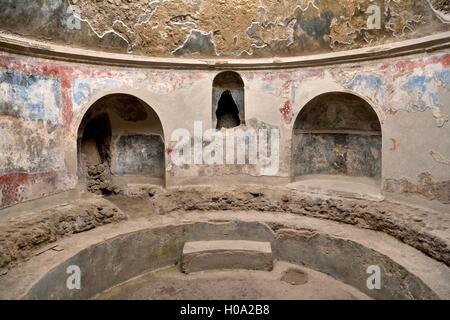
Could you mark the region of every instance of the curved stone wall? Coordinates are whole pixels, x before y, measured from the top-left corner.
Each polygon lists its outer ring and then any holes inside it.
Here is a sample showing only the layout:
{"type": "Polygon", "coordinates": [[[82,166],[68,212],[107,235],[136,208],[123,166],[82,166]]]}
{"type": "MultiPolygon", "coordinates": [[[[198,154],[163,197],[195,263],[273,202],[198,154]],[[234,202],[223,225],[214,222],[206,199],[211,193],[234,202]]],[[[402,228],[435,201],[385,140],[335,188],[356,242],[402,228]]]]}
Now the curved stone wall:
{"type": "MultiPolygon", "coordinates": [[[[379,299],[436,299],[440,297],[418,277],[387,256],[351,240],[341,239],[314,229],[293,229],[287,225],[283,230],[283,222],[277,223],[275,230],[265,223],[238,221],[224,223],[190,223],[153,228],[121,235],[89,247],[81,251],[51,270],[35,283],[23,298],[28,299],[88,299],[113,286],[149,271],[173,265],[179,263],[184,242],[193,241],[242,239],[252,241],[264,241],[271,242],[275,259],[299,264],[328,274],[339,280],[351,285],[370,296],[379,299]],[[366,285],[367,274],[366,270],[368,265],[378,265],[382,268],[383,285],[381,290],[369,290],[366,285]],[[82,271],[82,290],[68,290],[66,286],[67,268],[71,265],[77,265],[82,271]]],[[[443,273],[442,280],[449,274],[443,273]]]]}
{"type": "Polygon", "coordinates": [[[242,129],[276,129],[279,134],[279,157],[273,160],[274,167],[265,167],[260,164],[231,165],[218,163],[195,162],[179,166],[174,161],[174,149],[180,142],[175,130],[184,129],[193,137],[196,129],[202,133],[213,127],[212,104],[213,80],[221,71],[212,69],[196,70],[185,70],[186,65],[179,65],[180,69],[145,67],[122,67],[59,61],[2,52],[0,56],[0,135],[5,138],[0,141],[0,208],[75,188],[78,181],[77,154],[78,129],[86,113],[97,100],[111,94],[128,94],[138,98],[151,107],[161,121],[165,148],[165,183],[168,187],[186,184],[216,183],[218,176],[231,183],[252,182],[286,183],[292,180],[292,138],[296,118],[307,103],[321,94],[333,92],[346,92],[362,98],[372,107],[380,120],[382,137],[381,188],[385,194],[397,194],[416,197],[443,205],[450,204],[450,146],[446,137],[450,136],[449,114],[450,56],[446,48],[424,54],[416,54],[379,60],[341,63],[333,66],[302,67],[281,69],[275,64],[260,70],[251,65],[238,72],[244,83],[245,124],[242,129]]]}
{"type": "MultiPolygon", "coordinates": [[[[125,220],[128,214],[130,218],[144,214],[151,218],[155,215],[160,217],[173,215],[180,211],[186,215],[191,212],[209,212],[226,211],[230,217],[236,212],[266,212],[270,215],[288,213],[295,217],[309,217],[330,220],[363,228],[384,232],[448,266],[450,265],[450,239],[447,229],[448,220],[447,213],[439,213],[388,201],[378,202],[341,197],[336,193],[332,195],[317,195],[308,190],[299,191],[294,188],[247,185],[236,187],[179,187],[171,190],[145,185],[135,185],[123,191],[126,201],[121,201],[114,197],[110,198],[117,206],[107,200],[84,194],[83,200],[45,210],[31,210],[31,215],[2,222],[0,229],[2,236],[0,240],[0,269],[13,267],[29,257],[35,252],[50,245],[56,240],[95,228],[104,224],[125,220]]],[[[183,216],[177,218],[184,220],[183,216]]]]}
{"type": "MultiPolygon", "coordinates": [[[[42,259],[35,256],[29,264],[23,261],[55,241],[72,241],[68,236],[119,221],[117,238],[96,238],[89,247],[74,246],[43,278],[30,269],[27,278],[15,287],[24,296],[33,281],[38,281],[26,297],[76,298],[61,288],[54,288],[49,284],[66,276],[65,265],[77,262],[91,271],[92,286],[78,297],[85,298],[146,271],[176,263],[184,240],[236,238],[271,241],[277,258],[328,273],[364,291],[364,267],[373,258],[383,265],[390,284],[379,293],[370,293],[375,298],[434,298],[448,295],[450,179],[450,11],[446,0],[288,0],[276,1],[154,0],[56,0],[52,1],[0,0],[0,232],[0,274],[7,268],[26,268],[42,259]],[[100,198],[77,191],[81,189],[108,195],[145,201],[147,213],[178,218],[159,230],[152,225],[125,228],[143,222],[127,218],[126,209],[100,198]],[[345,223],[372,231],[353,228],[346,239],[312,228],[293,228],[296,220],[317,218],[345,223]],[[179,223],[185,217],[220,212],[219,221],[240,211],[265,213],[266,221],[228,222],[179,223]],[[322,174],[342,176],[354,192],[322,190],[319,183],[322,174]],[[351,238],[352,233],[381,231],[395,238],[384,247],[351,238]],[[88,202],[83,204],[73,203],[41,212],[33,206],[40,201],[52,203],[64,192],[66,199],[75,193],[88,202]],[[388,254],[396,240],[409,254],[395,259],[388,254]],[[126,256],[130,250],[147,261],[130,268],[136,255],[126,256]],[[18,215],[28,205],[34,215],[18,215]],[[428,262],[435,267],[428,276],[424,271],[428,262]],[[229,144],[229,134],[243,134],[229,144]],[[374,194],[361,196],[367,186],[374,194]],[[275,219],[282,214],[290,223],[275,219]],[[6,221],[11,213],[18,218],[6,221]]],[[[0,282],[15,280],[7,275],[0,282]]]]}

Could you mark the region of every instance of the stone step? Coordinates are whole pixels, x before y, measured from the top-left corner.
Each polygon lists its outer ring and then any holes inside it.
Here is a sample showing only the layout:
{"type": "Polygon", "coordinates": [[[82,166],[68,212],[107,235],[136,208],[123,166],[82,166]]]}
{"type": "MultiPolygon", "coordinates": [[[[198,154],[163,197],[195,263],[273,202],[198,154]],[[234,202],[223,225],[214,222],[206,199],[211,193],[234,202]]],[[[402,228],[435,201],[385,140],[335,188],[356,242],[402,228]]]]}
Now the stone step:
{"type": "Polygon", "coordinates": [[[219,240],[215,241],[206,241],[186,242],[184,246],[182,256],[181,269],[184,273],[188,273],[208,270],[225,269],[237,269],[258,270],[271,271],[273,268],[273,256],[270,242],[245,241],[239,240],[219,240]]]}

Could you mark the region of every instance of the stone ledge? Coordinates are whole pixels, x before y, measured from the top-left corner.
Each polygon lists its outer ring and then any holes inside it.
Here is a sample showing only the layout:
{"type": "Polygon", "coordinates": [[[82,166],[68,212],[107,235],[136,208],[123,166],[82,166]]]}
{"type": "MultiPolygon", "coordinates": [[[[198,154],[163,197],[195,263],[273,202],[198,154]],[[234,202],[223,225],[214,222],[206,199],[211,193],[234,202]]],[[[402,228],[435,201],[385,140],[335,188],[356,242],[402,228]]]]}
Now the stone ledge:
{"type": "Polygon", "coordinates": [[[0,278],[0,287],[12,289],[7,291],[0,291],[0,298],[5,299],[25,298],[30,299],[47,297],[71,299],[90,298],[102,291],[151,270],[157,270],[179,263],[185,242],[203,240],[241,240],[271,242],[275,259],[314,266],[347,283],[356,282],[358,288],[372,297],[412,299],[417,298],[423,299],[440,297],[445,299],[449,298],[449,270],[446,266],[399,242],[391,237],[372,231],[334,222],[288,214],[249,212],[183,212],[183,213],[124,221],[116,225],[106,225],[93,232],[84,232],[60,239],[57,243],[64,251],[48,251],[27,261],[0,278]],[[381,292],[368,291],[366,285],[367,276],[366,269],[367,263],[384,265],[386,271],[381,292]],[[82,290],[68,290],[64,285],[55,287],[55,283],[64,284],[67,278],[66,267],[75,263],[84,271],[84,283],[88,285],[82,290]],[[398,286],[399,282],[404,284],[406,277],[409,286],[398,286]],[[362,278],[355,282],[355,271],[362,278]],[[226,219],[230,222],[211,222],[226,219]],[[328,271],[322,267],[331,267],[328,271]],[[283,256],[276,256],[284,252],[283,256]]]}
{"type": "Polygon", "coordinates": [[[186,242],[183,249],[182,257],[181,268],[184,273],[189,273],[209,270],[232,269],[262,270],[270,272],[273,268],[273,256],[270,242],[245,241],[239,240],[218,240],[216,241],[204,241],[186,242]]]}
{"type": "Polygon", "coordinates": [[[85,232],[106,224],[127,220],[127,216],[111,202],[99,197],[92,197],[81,201],[76,201],[63,205],[57,206],[53,208],[25,214],[12,218],[4,223],[0,224],[0,269],[13,267],[17,263],[27,259],[34,254],[40,254],[45,251],[54,249],[50,244],[61,238],[75,234],[85,232]]]}
{"type": "Polygon", "coordinates": [[[272,186],[242,185],[238,187],[228,187],[214,188],[210,186],[187,186],[168,189],[163,189],[155,187],[141,188],[140,192],[135,193],[136,197],[142,196],[149,199],[155,213],[162,214],[168,214],[175,211],[248,211],[253,210],[261,212],[283,212],[323,219],[331,220],[385,233],[396,238],[401,241],[450,266],[450,236],[448,230],[450,226],[450,218],[446,212],[439,212],[426,209],[388,201],[373,201],[347,198],[334,195],[313,194],[284,186],[272,186]]]}
{"type": "MultiPolygon", "coordinates": [[[[291,213],[296,215],[335,221],[385,233],[421,251],[429,256],[450,266],[450,236],[448,232],[450,218],[447,214],[385,201],[377,202],[310,194],[284,187],[265,187],[249,185],[234,187],[213,188],[209,186],[189,186],[170,189],[163,189],[159,187],[142,185],[126,197],[128,202],[114,204],[114,198],[109,198],[112,202],[101,198],[97,200],[113,208],[120,209],[114,217],[96,221],[94,209],[90,214],[82,212],[83,205],[78,202],[65,206],[28,215],[18,215],[15,219],[0,224],[0,264],[4,267],[29,258],[36,250],[40,250],[60,237],[67,237],[74,233],[76,220],[71,212],[79,211],[75,216],[82,215],[94,222],[93,227],[127,218],[126,213],[132,219],[140,214],[135,212],[137,202],[142,201],[145,215],[167,216],[178,211],[187,213],[197,211],[207,212],[224,211],[253,211],[275,213],[291,213]],[[67,219],[75,219],[71,222],[66,221],[65,225],[73,226],[58,234],[56,226],[61,226],[61,222],[58,222],[57,217],[61,217],[63,222],[67,219]],[[21,229],[31,231],[28,235],[20,234],[21,229]],[[19,246],[20,239],[26,239],[25,246],[19,246]],[[35,240],[32,234],[40,235],[35,240]],[[36,221],[31,217],[40,217],[36,221]],[[55,210],[60,212],[55,215],[55,210]]],[[[89,210],[89,203],[85,203],[84,208],[89,210]]]]}

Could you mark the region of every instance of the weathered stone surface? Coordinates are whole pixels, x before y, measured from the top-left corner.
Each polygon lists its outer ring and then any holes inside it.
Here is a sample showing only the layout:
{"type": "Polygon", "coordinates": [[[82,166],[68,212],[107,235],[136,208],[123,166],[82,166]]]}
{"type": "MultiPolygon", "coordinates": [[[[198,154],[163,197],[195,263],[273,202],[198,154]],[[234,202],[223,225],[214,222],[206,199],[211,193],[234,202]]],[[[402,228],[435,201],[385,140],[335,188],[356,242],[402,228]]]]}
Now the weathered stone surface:
{"type": "MultiPolygon", "coordinates": [[[[133,206],[138,199],[145,199],[145,206],[150,214],[169,214],[175,211],[212,211],[219,210],[242,211],[254,210],[264,212],[287,212],[300,215],[336,221],[386,233],[438,260],[450,265],[450,236],[448,232],[449,219],[446,215],[400,204],[391,203],[387,201],[379,202],[340,198],[314,196],[282,187],[241,186],[236,188],[186,187],[167,190],[156,187],[147,187],[143,186],[131,192],[123,191],[129,198],[129,205],[124,205],[123,211],[133,206]]],[[[120,220],[123,216],[120,210],[110,218],[106,218],[94,206],[80,217],[72,211],[79,212],[80,208],[77,204],[59,208],[55,211],[70,215],[67,222],[65,217],[60,223],[52,218],[47,218],[50,224],[39,224],[41,220],[27,220],[4,224],[0,231],[3,256],[1,264],[5,266],[17,257],[27,257],[35,246],[55,240],[58,235],[70,234],[113,221],[120,220]],[[32,237],[28,234],[22,235],[19,231],[26,227],[35,231],[32,237]],[[54,223],[58,226],[59,234],[54,229],[54,223]]],[[[101,206],[110,203],[106,201],[101,206]]]]}
{"type": "Polygon", "coordinates": [[[60,206],[50,209],[24,216],[20,216],[0,225],[0,268],[11,266],[27,258],[45,245],[54,242],[60,238],[65,236],[90,230],[102,225],[120,221],[128,218],[123,212],[110,202],[100,198],[92,198],[79,202],[60,206]]]}
{"type": "Polygon", "coordinates": [[[115,143],[114,149],[114,160],[112,169],[114,174],[123,175],[135,175],[161,177],[164,176],[164,143],[160,135],[142,135],[124,135],[119,137],[115,143]]]}
{"type": "Polygon", "coordinates": [[[134,191],[134,197],[149,197],[149,204],[155,213],[162,214],[168,214],[174,211],[210,211],[219,210],[242,211],[254,210],[264,212],[285,212],[317,218],[332,220],[386,233],[438,260],[450,265],[450,236],[448,232],[449,218],[444,214],[414,207],[393,203],[387,201],[379,202],[341,198],[312,196],[295,190],[282,187],[272,187],[246,186],[222,188],[204,187],[181,187],[169,190],[151,187],[134,191]]]}
{"type": "Polygon", "coordinates": [[[395,193],[400,194],[411,194],[420,195],[430,200],[436,200],[445,204],[450,204],[450,181],[436,182],[433,178],[430,173],[423,173],[419,175],[416,183],[403,179],[398,180],[394,179],[386,179],[384,189],[385,187],[386,191],[395,193]]]}
{"type": "Polygon", "coordinates": [[[87,166],[87,190],[93,193],[105,194],[110,193],[117,189],[113,184],[111,180],[111,175],[109,167],[107,163],[100,163],[102,164],[87,166]]]}
{"type": "MultiPolygon", "coordinates": [[[[345,239],[332,239],[327,235],[321,234],[313,230],[302,230],[280,229],[277,232],[277,240],[274,249],[274,254],[281,260],[313,266],[313,269],[329,274],[333,274],[338,278],[346,278],[346,282],[353,285],[357,285],[362,283],[367,284],[367,266],[372,265],[382,266],[382,273],[385,283],[389,283],[390,299],[405,299],[405,293],[411,290],[407,287],[418,280],[402,267],[396,265],[378,253],[363,247],[356,243],[345,239]],[[326,261],[333,261],[333,264],[323,263],[326,261]]],[[[406,299],[436,299],[436,296],[427,289],[420,286],[415,286],[414,290],[419,290],[406,299]]],[[[371,296],[377,299],[384,299],[383,294],[380,290],[368,290],[366,285],[362,292],[370,292],[371,296]]]]}
{"type": "MultiPolygon", "coordinates": [[[[379,233],[324,221],[311,221],[316,219],[293,219],[274,214],[264,214],[259,223],[256,212],[248,213],[250,217],[247,222],[242,211],[227,221],[225,213],[203,215],[197,212],[199,220],[190,213],[189,222],[179,223],[182,213],[174,214],[169,225],[156,218],[148,221],[140,221],[139,227],[131,220],[113,228],[106,226],[96,233],[87,233],[73,236],[90,240],[80,252],[80,247],[71,249],[63,258],[59,255],[51,255],[60,263],[55,267],[44,266],[40,270],[38,281],[31,283],[29,279],[20,279],[21,284],[28,283],[20,296],[29,299],[88,299],[102,291],[149,271],[165,268],[180,263],[184,242],[204,240],[222,240],[245,239],[251,241],[264,241],[271,242],[275,259],[314,268],[326,273],[345,283],[350,283],[359,290],[372,297],[382,299],[435,299],[439,296],[445,298],[449,296],[449,283],[450,271],[444,265],[389,237],[380,237],[379,233]],[[83,270],[83,290],[68,290],[65,285],[54,285],[58,283],[65,284],[67,277],[66,268],[74,263],[83,270]],[[367,265],[379,264],[382,269],[383,284],[380,290],[368,290],[367,285],[367,265]],[[208,217],[222,217],[222,222],[212,222],[208,217]],[[410,262],[417,262],[416,266],[410,262]]],[[[5,277],[0,277],[0,286],[15,278],[13,271],[5,277]]],[[[26,268],[45,257],[38,256],[22,267],[26,268]]],[[[16,289],[16,295],[0,291],[0,297],[18,297],[16,289]]],[[[66,245],[77,239],[65,239],[66,245]]],[[[268,277],[274,273],[266,273],[268,277]]]]}
{"type": "Polygon", "coordinates": [[[273,267],[273,259],[271,246],[270,242],[263,242],[236,240],[217,240],[215,241],[205,241],[187,242],[184,246],[182,255],[181,270],[186,273],[218,269],[237,269],[260,270],[271,271],[273,267]]]}
{"type": "Polygon", "coordinates": [[[212,300],[289,300],[369,300],[368,296],[349,286],[339,282],[328,275],[306,268],[283,262],[277,261],[272,272],[241,270],[229,270],[189,274],[181,274],[176,267],[162,270],[158,270],[130,280],[105,291],[94,298],[101,300],[195,300],[199,301],[212,300]],[[288,280],[293,280],[303,287],[297,289],[280,280],[286,273],[290,276],[288,280]],[[302,283],[305,276],[310,280],[306,283],[302,283]],[[342,291],[339,287],[343,286],[342,291]]]}
{"type": "Polygon", "coordinates": [[[450,4],[448,0],[432,0],[430,1],[434,9],[441,11],[445,13],[450,13],[450,4]]]}

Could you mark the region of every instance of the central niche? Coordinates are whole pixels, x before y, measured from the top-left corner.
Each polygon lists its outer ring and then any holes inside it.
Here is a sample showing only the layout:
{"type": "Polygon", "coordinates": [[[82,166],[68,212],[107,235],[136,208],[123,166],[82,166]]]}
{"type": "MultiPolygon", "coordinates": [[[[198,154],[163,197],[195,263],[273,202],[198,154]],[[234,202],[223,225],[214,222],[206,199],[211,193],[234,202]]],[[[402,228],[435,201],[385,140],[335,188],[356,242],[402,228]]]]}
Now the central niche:
{"type": "Polygon", "coordinates": [[[245,124],[244,95],[244,83],[240,75],[235,72],[228,71],[220,73],[216,76],[213,82],[213,89],[212,118],[213,125],[217,130],[221,130],[223,128],[228,129],[240,126],[240,125],[245,124]]]}

